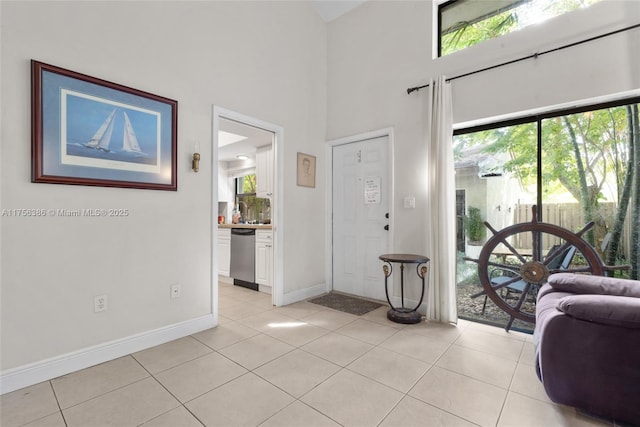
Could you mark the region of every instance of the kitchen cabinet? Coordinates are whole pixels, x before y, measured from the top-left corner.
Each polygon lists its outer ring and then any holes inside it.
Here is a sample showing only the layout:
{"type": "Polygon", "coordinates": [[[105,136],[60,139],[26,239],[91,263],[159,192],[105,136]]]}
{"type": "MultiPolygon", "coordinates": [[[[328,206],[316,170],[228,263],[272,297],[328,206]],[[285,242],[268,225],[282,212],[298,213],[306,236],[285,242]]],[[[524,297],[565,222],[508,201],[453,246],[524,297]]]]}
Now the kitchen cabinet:
{"type": "Polygon", "coordinates": [[[234,199],[234,195],[233,178],[229,178],[229,172],[225,162],[219,162],[218,171],[218,201],[231,203],[234,199]]]}
{"type": "Polygon", "coordinates": [[[258,147],[256,153],[256,196],[262,198],[271,198],[273,191],[273,175],[274,171],[273,164],[273,149],[271,145],[258,147]]]}
{"type": "Polygon", "coordinates": [[[217,255],[218,265],[218,274],[224,276],[229,277],[230,275],[231,241],[231,229],[227,228],[219,228],[218,231],[217,255]]]}
{"type": "Polygon", "coordinates": [[[255,266],[255,276],[256,282],[261,288],[259,289],[269,293],[271,292],[273,269],[273,234],[271,230],[256,230],[255,266]],[[270,288],[262,289],[263,285],[270,288]]]}

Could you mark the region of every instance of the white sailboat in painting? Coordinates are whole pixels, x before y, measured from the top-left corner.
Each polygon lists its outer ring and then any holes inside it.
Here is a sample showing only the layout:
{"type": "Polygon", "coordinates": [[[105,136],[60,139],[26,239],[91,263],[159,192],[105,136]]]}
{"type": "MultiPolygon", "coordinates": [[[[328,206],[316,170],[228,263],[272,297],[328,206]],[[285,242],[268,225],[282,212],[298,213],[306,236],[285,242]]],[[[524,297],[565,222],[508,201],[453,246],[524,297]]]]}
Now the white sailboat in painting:
{"type": "MultiPolygon", "coordinates": [[[[91,139],[87,143],[82,145],[85,147],[103,151],[104,152],[114,152],[109,148],[111,140],[115,121],[116,121],[116,109],[114,109],[98,129],[91,139]]],[[[148,156],[142,151],[137,139],[136,135],[130,120],[126,112],[123,112],[124,122],[123,140],[122,147],[122,152],[128,155],[141,156],[148,156]]]]}
{"type": "Polygon", "coordinates": [[[114,109],[103,123],[98,129],[91,139],[83,146],[91,148],[108,152],[114,124],[115,118],[116,109],[114,109]]]}
{"type": "Polygon", "coordinates": [[[140,155],[146,155],[146,153],[142,152],[137,140],[133,127],[128,116],[126,112],[123,112],[125,121],[123,140],[123,145],[122,150],[126,152],[133,153],[140,155]]]}

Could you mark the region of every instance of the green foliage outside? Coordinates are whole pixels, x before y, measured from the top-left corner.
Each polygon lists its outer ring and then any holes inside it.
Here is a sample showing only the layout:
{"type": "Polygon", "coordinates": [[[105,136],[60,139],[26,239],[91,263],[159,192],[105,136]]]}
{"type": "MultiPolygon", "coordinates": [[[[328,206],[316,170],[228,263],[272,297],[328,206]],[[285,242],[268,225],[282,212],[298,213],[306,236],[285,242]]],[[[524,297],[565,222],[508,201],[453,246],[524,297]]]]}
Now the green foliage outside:
{"type": "Polygon", "coordinates": [[[245,175],[242,182],[243,188],[243,193],[256,193],[256,177],[255,173],[250,175],[245,175]]]}
{"type": "Polygon", "coordinates": [[[238,201],[243,203],[240,204],[242,217],[244,221],[254,221],[260,219],[260,213],[269,208],[269,204],[268,200],[261,198],[255,196],[257,185],[255,173],[242,177],[242,186],[244,195],[238,195],[238,201]]]}
{"type": "Polygon", "coordinates": [[[475,207],[468,207],[468,215],[464,219],[464,224],[468,239],[473,242],[482,242],[486,235],[486,228],[479,208],[475,207]]]}
{"type": "Polygon", "coordinates": [[[504,170],[517,177],[523,187],[535,187],[539,167],[542,180],[543,201],[557,194],[568,193],[581,207],[585,223],[589,221],[595,221],[594,229],[583,237],[594,246],[608,233],[612,233],[610,243],[603,255],[606,264],[624,263],[632,266],[631,277],[637,279],[640,260],[640,123],[638,103],[629,105],[579,113],[542,120],[541,163],[538,164],[537,122],[478,132],[457,137],[454,155],[460,157],[462,149],[481,144],[485,153],[505,156],[509,159],[503,163],[504,170]],[[623,227],[627,220],[631,223],[630,247],[626,259],[622,257],[621,238],[623,227]],[[614,218],[607,216],[599,206],[604,202],[617,203],[618,211],[614,218]]]}
{"type": "MultiPolygon", "coordinates": [[[[471,22],[459,22],[446,33],[441,35],[441,57],[474,45],[483,41],[495,38],[518,30],[532,24],[582,8],[587,7],[602,0],[530,0],[523,2],[517,7],[497,13],[484,19],[480,18],[471,22]]],[[[455,7],[464,7],[463,3],[469,3],[483,0],[459,0],[460,5],[455,7]]]]}
{"type": "Polygon", "coordinates": [[[473,24],[468,22],[461,23],[457,30],[441,36],[441,57],[474,45],[482,41],[495,38],[513,31],[517,23],[517,16],[512,12],[506,12],[473,24]]]}

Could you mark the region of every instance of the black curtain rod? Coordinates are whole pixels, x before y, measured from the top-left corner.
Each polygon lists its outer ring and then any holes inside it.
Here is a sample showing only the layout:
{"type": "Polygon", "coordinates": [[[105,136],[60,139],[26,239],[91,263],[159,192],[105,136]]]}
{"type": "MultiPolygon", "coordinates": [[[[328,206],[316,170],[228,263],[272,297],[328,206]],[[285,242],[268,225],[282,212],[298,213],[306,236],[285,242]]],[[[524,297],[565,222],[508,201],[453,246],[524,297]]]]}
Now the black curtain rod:
{"type": "MultiPolygon", "coordinates": [[[[522,61],[538,57],[550,53],[561,50],[609,36],[640,27],[640,23],[596,36],[587,39],[572,43],[548,50],[536,53],[523,57],[502,63],[470,72],[446,79],[447,82],[460,78],[508,65],[522,61]]],[[[430,86],[426,83],[425,85],[413,87],[407,89],[407,94],[411,94],[413,92],[430,86]]]]}

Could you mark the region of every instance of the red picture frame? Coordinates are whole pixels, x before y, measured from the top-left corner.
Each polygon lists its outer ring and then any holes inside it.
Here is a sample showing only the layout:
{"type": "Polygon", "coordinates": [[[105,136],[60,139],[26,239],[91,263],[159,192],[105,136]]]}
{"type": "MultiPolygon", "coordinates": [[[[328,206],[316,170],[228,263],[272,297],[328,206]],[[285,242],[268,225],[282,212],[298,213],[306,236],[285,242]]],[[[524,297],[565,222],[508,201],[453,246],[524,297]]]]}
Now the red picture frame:
{"type": "Polygon", "coordinates": [[[177,101],[55,66],[31,60],[32,102],[32,182],[177,191],[177,101]]]}

